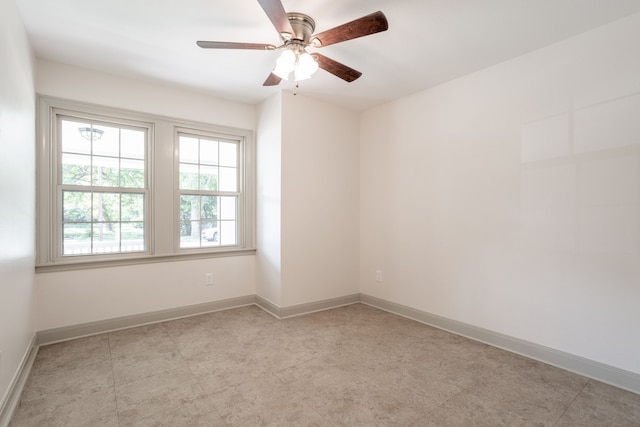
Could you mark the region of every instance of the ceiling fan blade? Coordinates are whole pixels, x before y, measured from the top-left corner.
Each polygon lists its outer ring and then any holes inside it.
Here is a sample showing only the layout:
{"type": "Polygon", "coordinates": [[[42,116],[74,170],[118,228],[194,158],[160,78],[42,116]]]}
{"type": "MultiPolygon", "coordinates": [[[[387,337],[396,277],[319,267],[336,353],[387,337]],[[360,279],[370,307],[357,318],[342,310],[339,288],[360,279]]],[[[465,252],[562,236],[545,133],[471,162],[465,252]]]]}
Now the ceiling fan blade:
{"type": "Polygon", "coordinates": [[[316,53],[311,54],[316,60],[320,68],[348,82],[352,82],[360,77],[362,73],[354,69],[334,60],[323,55],[316,53]]]}
{"type": "Polygon", "coordinates": [[[286,33],[290,35],[295,34],[290,23],[285,10],[280,0],[258,0],[258,2],[276,29],[281,34],[286,33]]]}
{"type": "Polygon", "coordinates": [[[263,84],[263,86],[274,86],[278,85],[281,81],[282,79],[278,76],[272,73],[268,76],[268,77],[263,84]]]}
{"type": "Polygon", "coordinates": [[[388,22],[381,10],[355,20],[312,36],[312,43],[318,47],[326,46],[384,31],[388,30],[388,22]]]}
{"type": "Polygon", "coordinates": [[[234,42],[205,41],[197,41],[197,45],[202,48],[219,49],[240,49],[263,50],[275,50],[276,46],[269,44],[252,43],[234,42]]]}

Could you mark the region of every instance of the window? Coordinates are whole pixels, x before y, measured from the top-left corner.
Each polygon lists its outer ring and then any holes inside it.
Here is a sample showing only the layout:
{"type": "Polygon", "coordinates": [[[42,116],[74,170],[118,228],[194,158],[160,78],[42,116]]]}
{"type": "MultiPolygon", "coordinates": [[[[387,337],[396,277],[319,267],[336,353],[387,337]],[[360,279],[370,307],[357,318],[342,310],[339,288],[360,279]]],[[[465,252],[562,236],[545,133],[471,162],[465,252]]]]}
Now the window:
{"type": "Polygon", "coordinates": [[[251,132],[207,124],[179,120],[40,96],[38,125],[37,198],[37,271],[73,268],[98,263],[112,264],[142,262],[169,257],[193,258],[254,253],[254,152],[251,132]]]}
{"type": "Polygon", "coordinates": [[[241,170],[239,166],[240,142],[185,133],[178,133],[179,164],[180,220],[180,249],[216,246],[235,246],[238,240],[237,217],[239,201],[239,178],[241,170]]]}
{"type": "Polygon", "coordinates": [[[59,116],[57,126],[60,151],[60,163],[56,193],[56,203],[63,216],[57,221],[61,229],[61,256],[138,252],[147,252],[146,231],[149,222],[146,218],[148,194],[146,175],[146,158],[148,129],[143,127],[127,127],[114,123],[108,123],[63,116],[59,116]]]}

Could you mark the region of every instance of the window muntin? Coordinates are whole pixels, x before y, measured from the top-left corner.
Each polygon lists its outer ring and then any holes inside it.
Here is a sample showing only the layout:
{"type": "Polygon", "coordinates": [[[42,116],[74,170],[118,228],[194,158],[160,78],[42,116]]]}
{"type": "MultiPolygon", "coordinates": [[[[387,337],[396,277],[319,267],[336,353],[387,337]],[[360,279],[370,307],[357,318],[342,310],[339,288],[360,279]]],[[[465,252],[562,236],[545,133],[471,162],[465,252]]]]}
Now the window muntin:
{"type": "Polygon", "coordinates": [[[181,250],[225,246],[237,246],[239,242],[239,219],[238,215],[241,191],[239,178],[241,173],[240,163],[241,145],[239,140],[231,140],[192,133],[179,132],[177,139],[179,158],[178,164],[179,176],[178,181],[180,222],[179,235],[179,246],[181,250]]]}
{"type": "Polygon", "coordinates": [[[57,223],[60,230],[60,257],[144,252],[148,251],[147,234],[147,174],[146,157],[148,134],[147,129],[69,116],[58,116],[59,166],[57,193],[57,205],[61,216],[57,223]]]}

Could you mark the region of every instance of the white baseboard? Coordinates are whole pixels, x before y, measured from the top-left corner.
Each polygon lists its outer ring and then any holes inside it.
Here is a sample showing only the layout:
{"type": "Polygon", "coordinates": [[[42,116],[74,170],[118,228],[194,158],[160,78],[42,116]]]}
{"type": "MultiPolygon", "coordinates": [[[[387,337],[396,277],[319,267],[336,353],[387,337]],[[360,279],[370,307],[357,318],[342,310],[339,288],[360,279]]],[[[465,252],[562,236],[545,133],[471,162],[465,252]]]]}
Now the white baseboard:
{"type": "Polygon", "coordinates": [[[640,394],[640,378],[638,374],[548,347],[523,340],[471,325],[446,318],[399,304],[367,295],[361,293],[360,298],[362,303],[444,330],[478,341],[552,365],[635,393],[640,394]]]}
{"type": "Polygon", "coordinates": [[[136,315],[122,317],[111,319],[40,331],[37,334],[37,344],[43,345],[107,332],[161,322],[169,320],[197,315],[249,305],[255,304],[255,295],[248,295],[246,296],[169,309],[136,315]]]}
{"type": "Polygon", "coordinates": [[[0,404],[0,427],[7,427],[18,404],[21,395],[36,357],[38,348],[37,341],[37,334],[34,334],[28,347],[23,357],[4,397],[0,404]]]}
{"type": "Polygon", "coordinates": [[[340,297],[334,298],[308,303],[285,307],[280,307],[265,299],[256,295],[255,300],[255,304],[278,319],[282,319],[311,313],[353,304],[361,301],[360,294],[353,294],[340,297]]]}

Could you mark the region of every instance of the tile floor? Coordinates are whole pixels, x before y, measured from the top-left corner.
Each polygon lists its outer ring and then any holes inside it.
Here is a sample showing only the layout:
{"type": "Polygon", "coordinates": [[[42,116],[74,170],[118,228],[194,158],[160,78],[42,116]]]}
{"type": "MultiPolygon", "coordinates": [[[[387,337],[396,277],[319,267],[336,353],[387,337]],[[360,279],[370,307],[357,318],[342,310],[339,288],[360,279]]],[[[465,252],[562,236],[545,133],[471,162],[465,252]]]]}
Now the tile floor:
{"type": "Polygon", "coordinates": [[[423,325],[361,304],[278,321],[254,305],[74,340],[41,347],[11,426],[265,426],[497,426],[501,425],[580,426],[640,426],[640,396],[516,355],[423,325]]]}

